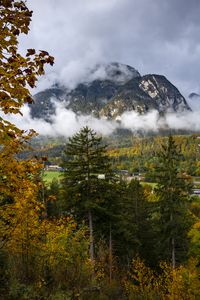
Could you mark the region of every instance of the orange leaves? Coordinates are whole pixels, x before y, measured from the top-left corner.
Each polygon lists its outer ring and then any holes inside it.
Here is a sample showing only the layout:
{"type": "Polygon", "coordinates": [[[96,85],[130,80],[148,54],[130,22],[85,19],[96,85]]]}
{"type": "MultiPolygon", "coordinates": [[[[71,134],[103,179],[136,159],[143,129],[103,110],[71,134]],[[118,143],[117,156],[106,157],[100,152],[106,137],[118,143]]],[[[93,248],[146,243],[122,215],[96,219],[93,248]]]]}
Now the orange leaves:
{"type": "Polygon", "coordinates": [[[20,33],[19,28],[18,30],[17,28],[13,30],[13,35],[14,35],[18,36],[20,33]]]}
{"type": "Polygon", "coordinates": [[[12,0],[2,0],[1,3],[1,5],[5,7],[5,8],[9,8],[12,7],[12,0]]]}
{"type": "Polygon", "coordinates": [[[27,96],[24,100],[24,102],[30,104],[34,103],[33,99],[29,96],[27,96]]]}
{"type": "Polygon", "coordinates": [[[54,58],[51,56],[50,56],[46,59],[46,63],[49,63],[52,67],[54,63],[54,58]]]}
{"type": "Polygon", "coordinates": [[[52,67],[54,63],[54,57],[49,55],[49,53],[47,51],[41,50],[40,51],[39,57],[44,58],[44,60],[42,60],[42,62],[50,64],[52,67]]]}
{"type": "Polygon", "coordinates": [[[34,55],[36,53],[35,50],[36,49],[27,49],[27,53],[26,56],[34,55]]]}
{"type": "Polygon", "coordinates": [[[36,80],[37,80],[35,76],[33,75],[29,75],[28,77],[27,75],[27,80],[26,80],[28,84],[31,88],[34,88],[35,86],[36,80]]]}
{"type": "Polygon", "coordinates": [[[49,56],[49,53],[47,51],[41,50],[40,51],[40,56],[42,57],[49,56]]]}
{"type": "Polygon", "coordinates": [[[10,99],[9,95],[4,91],[0,91],[0,98],[2,101],[6,101],[10,99]]]}

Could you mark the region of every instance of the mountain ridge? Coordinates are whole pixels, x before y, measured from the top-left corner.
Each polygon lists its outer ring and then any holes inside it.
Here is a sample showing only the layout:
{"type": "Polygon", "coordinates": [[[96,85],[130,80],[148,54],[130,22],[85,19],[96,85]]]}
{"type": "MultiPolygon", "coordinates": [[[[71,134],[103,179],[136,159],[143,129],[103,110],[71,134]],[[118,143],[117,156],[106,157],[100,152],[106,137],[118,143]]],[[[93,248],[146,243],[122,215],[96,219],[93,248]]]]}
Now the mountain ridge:
{"type": "Polygon", "coordinates": [[[32,118],[41,118],[47,121],[51,121],[51,116],[55,115],[55,102],[63,103],[63,109],[67,109],[72,111],[79,115],[93,115],[94,117],[115,120],[119,119],[122,114],[127,111],[134,111],[140,114],[144,114],[152,110],[156,110],[161,114],[168,112],[182,112],[191,110],[187,102],[176,87],[163,75],[153,74],[149,74],[142,76],[137,70],[130,66],[117,63],[113,63],[97,67],[91,73],[90,80],[79,84],[71,90],[58,84],[33,96],[34,104],[30,106],[32,118]]]}

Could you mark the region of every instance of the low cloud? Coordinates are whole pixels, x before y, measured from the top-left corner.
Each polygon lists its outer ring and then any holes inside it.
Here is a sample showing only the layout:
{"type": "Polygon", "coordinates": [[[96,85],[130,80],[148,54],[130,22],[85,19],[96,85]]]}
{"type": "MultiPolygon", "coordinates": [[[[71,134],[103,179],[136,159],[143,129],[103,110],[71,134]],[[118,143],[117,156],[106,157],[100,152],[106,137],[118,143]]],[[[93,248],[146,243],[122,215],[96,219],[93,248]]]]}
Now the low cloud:
{"type": "Polygon", "coordinates": [[[82,128],[82,127],[87,126],[93,129],[98,133],[104,135],[108,135],[112,133],[118,126],[117,122],[108,121],[103,119],[98,119],[90,115],[86,116],[80,115],[82,116],[77,116],[74,112],[70,110],[64,109],[64,103],[59,103],[55,102],[55,114],[51,116],[50,123],[42,119],[36,118],[32,118],[30,109],[27,105],[23,106],[21,112],[23,116],[19,115],[14,115],[8,114],[6,115],[1,112],[0,116],[14,124],[19,128],[25,130],[29,129],[33,129],[37,132],[42,136],[50,136],[54,137],[61,136],[70,137],[82,128]]]}
{"type": "Polygon", "coordinates": [[[145,133],[152,132],[158,132],[160,128],[166,128],[178,130],[200,131],[200,119],[199,117],[200,109],[179,114],[173,113],[167,113],[164,117],[160,117],[157,111],[153,110],[146,114],[140,116],[136,111],[126,112],[120,116],[116,122],[116,120],[98,119],[89,115],[88,116],[82,115],[78,116],[72,111],[64,108],[64,103],[55,102],[55,114],[51,116],[50,123],[42,119],[32,118],[29,107],[26,104],[22,109],[23,116],[19,115],[8,115],[0,114],[5,119],[13,123],[18,127],[25,130],[30,129],[34,129],[42,136],[50,136],[54,137],[61,136],[69,137],[79,131],[82,127],[87,126],[91,128],[101,135],[111,135],[115,130],[120,128],[124,129],[128,129],[134,133],[141,132],[145,133]]]}
{"type": "Polygon", "coordinates": [[[179,130],[184,129],[182,130],[197,131],[195,132],[200,131],[200,119],[199,117],[200,111],[195,111],[197,112],[190,112],[179,114],[167,114],[165,118],[166,118],[166,124],[172,129],[179,130]]]}
{"type": "Polygon", "coordinates": [[[51,88],[56,83],[60,85],[65,87],[70,90],[76,88],[77,85],[82,83],[86,84],[94,81],[95,80],[109,80],[117,82],[118,84],[126,82],[136,76],[140,76],[139,72],[132,67],[130,67],[124,64],[114,62],[108,63],[100,62],[102,63],[95,63],[90,56],[85,62],[77,61],[71,61],[65,66],[61,69],[60,73],[48,73],[43,77],[39,81],[36,88],[33,90],[33,94],[37,92],[43,91],[47,88],[51,88]]]}
{"type": "Polygon", "coordinates": [[[121,117],[121,127],[125,129],[128,129],[134,132],[141,131],[141,130],[144,132],[153,131],[157,132],[159,129],[159,115],[157,111],[153,110],[152,111],[144,115],[140,115],[136,112],[132,111],[133,112],[125,112],[121,117]]]}

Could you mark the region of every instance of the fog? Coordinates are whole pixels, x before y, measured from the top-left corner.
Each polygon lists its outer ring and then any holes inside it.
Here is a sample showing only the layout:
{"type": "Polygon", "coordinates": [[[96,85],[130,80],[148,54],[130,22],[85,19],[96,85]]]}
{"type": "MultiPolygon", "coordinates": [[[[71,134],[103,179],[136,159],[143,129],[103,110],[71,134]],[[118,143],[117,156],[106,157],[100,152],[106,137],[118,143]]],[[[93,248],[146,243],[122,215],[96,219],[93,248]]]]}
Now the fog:
{"type": "Polygon", "coordinates": [[[175,113],[168,113],[162,118],[159,117],[159,113],[157,111],[153,110],[145,114],[141,115],[134,111],[125,112],[116,120],[98,119],[90,115],[77,115],[72,111],[64,108],[65,102],[59,103],[54,100],[55,110],[55,114],[51,116],[49,122],[42,119],[32,118],[29,106],[26,105],[21,109],[22,115],[5,115],[1,112],[0,116],[13,123],[18,127],[25,130],[29,129],[33,129],[42,136],[50,136],[54,137],[61,136],[67,137],[71,136],[80,130],[82,127],[87,126],[91,128],[101,135],[110,135],[117,129],[121,128],[130,130],[134,133],[141,131],[145,133],[152,132],[158,132],[160,128],[166,128],[180,130],[200,131],[200,120],[199,116],[200,112],[200,106],[197,105],[198,101],[193,102],[195,110],[177,114],[175,113]]]}

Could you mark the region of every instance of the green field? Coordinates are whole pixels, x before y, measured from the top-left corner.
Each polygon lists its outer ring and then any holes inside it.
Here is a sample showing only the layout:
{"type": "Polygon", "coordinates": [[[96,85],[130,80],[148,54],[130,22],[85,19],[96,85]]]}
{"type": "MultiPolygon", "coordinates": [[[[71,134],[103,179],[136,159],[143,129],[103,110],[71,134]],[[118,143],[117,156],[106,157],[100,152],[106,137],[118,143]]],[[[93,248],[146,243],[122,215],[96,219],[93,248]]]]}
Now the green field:
{"type": "Polygon", "coordinates": [[[153,190],[157,187],[157,183],[153,182],[148,182],[140,181],[140,183],[144,188],[144,186],[148,186],[151,187],[152,190],[155,191],[153,190]]]}
{"type": "Polygon", "coordinates": [[[151,182],[145,182],[141,181],[141,183],[140,181],[141,185],[148,185],[152,187],[153,188],[155,188],[157,185],[157,183],[151,182]]]}
{"type": "Polygon", "coordinates": [[[46,184],[50,184],[54,178],[58,180],[59,182],[62,178],[63,173],[59,171],[44,171],[43,180],[44,180],[46,184]]]}
{"type": "MultiPolygon", "coordinates": [[[[44,180],[46,184],[50,184],[54,178],[58,180],[59,182],[62,178],[63,174],[63,172],[57,171],[44,171],[43,177],[43,181],[44,180]]],[[[140,183],[143,185],[149,185],[153,188],[156,187],[157,184],[156,183],[144,182],[141,181],[140,183]]]]}

